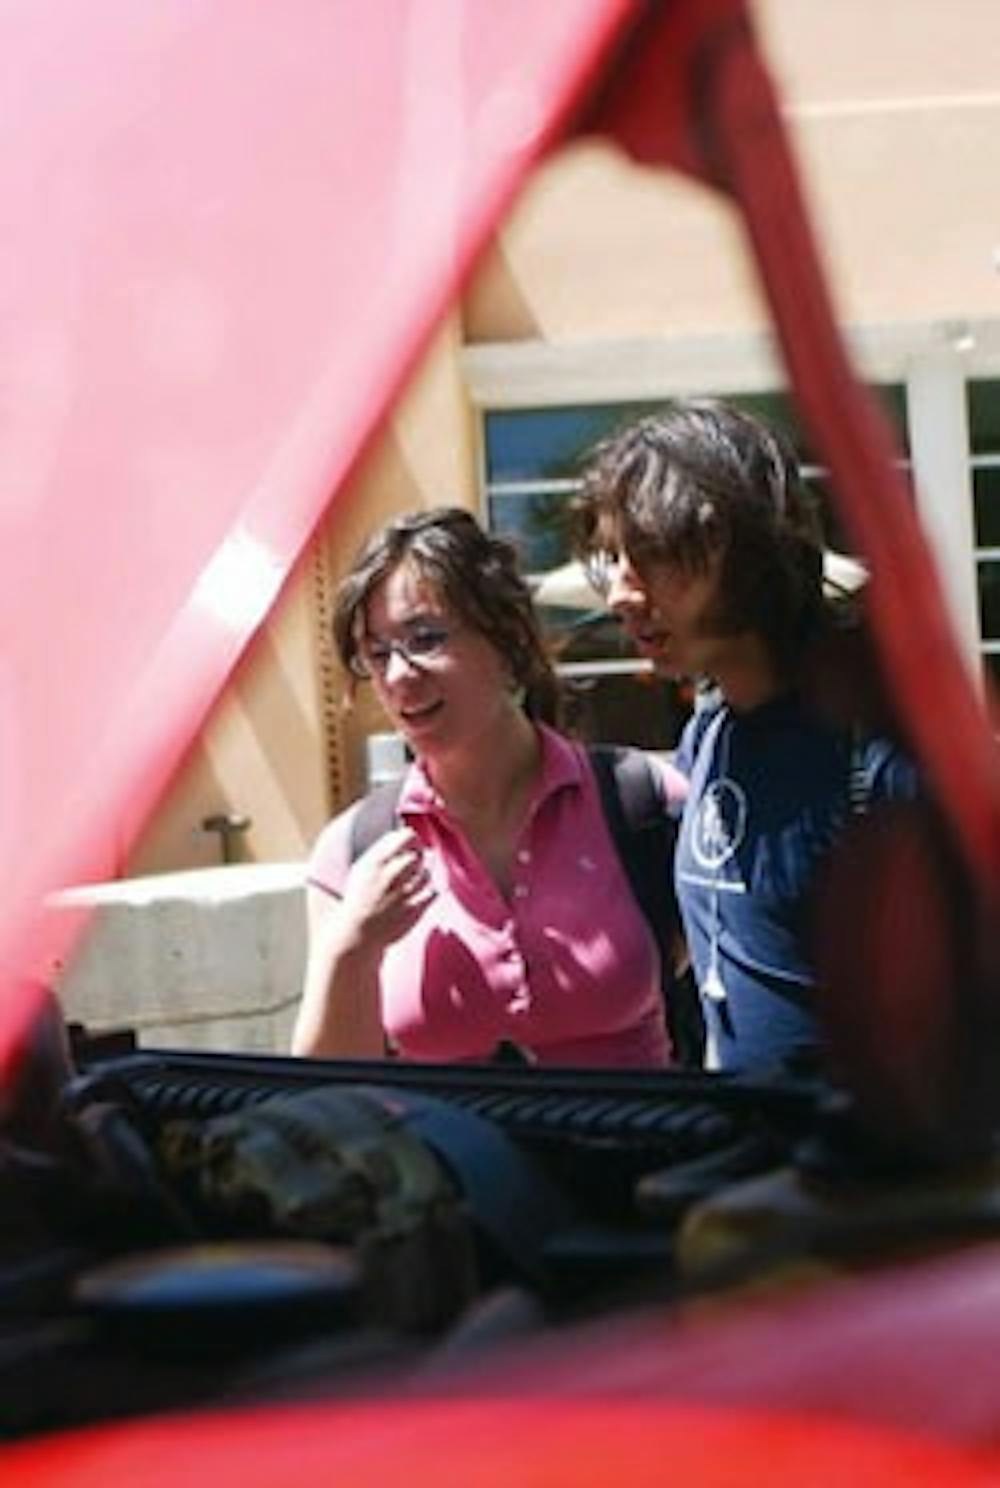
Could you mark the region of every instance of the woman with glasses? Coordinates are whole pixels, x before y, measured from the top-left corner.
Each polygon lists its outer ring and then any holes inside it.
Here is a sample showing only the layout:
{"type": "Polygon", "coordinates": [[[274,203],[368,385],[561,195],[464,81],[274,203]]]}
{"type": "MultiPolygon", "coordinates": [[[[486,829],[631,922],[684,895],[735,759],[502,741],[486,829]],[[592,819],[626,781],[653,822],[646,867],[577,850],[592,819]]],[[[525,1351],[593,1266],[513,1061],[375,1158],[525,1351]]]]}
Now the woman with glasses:
{"type": "MultiPolygon", "coordinates": [[[[293,1039],[296,1054],[370,1058],[390,1047],[405,1056],[432,1060],[489,1059],[501,1045],[513,1045],[529,1060],[570,1065],[659,1066],[670,1059],[657,949],[608,830],[587,751],[540,719],[551,712],[557,688],[529,591],[508,543],[488,533],[462,508],[443,508],[394,519],[370,540],[337,590],[333,630],[339,655],[356,682],[367,681],[414,756],[398,796],[395,825],[354,859],[352,833],[361,802],[335,818],[318,838],[308,869],[309,947],[303,996],[293,1039]]],[[[684,792],[681,776],[657,764],[664,811],[684,792]]]]}
{"type": "Polygon", "coordinates": [[[823,541],[793,455],[772,429],[721,402],[694,401],[673,405],[618,432],[593,453],[576,507],[577,545],[595,581],[641,653],[665,674],[708,683],[674,760],[690,779],[675,856],[675,886],[704,1011],[709,1066],[738,1071],[813,1058],[819,1044],[814,999],[813,937],[816,890],[830,848],[852,814],[869,810],[879,799],[915,794],[914,768],[871,722],[862,730],[820,702],[817,684],[821,671],[830,679],[836,623],[823,590],[823,541]]]}

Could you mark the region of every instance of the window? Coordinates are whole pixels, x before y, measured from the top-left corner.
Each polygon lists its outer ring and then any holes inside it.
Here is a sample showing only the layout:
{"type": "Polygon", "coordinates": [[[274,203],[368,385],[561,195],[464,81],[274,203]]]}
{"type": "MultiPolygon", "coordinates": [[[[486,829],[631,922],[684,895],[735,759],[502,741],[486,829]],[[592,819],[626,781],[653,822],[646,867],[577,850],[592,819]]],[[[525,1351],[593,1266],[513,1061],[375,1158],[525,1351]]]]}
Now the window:
{"type": "Polygon", "coordinates": [[[968,398],[975,536],[975,550],[982,652],[985,666],[995,681],[1000,682],[1000,381],[982,380],[968,383],[968,398]]]}

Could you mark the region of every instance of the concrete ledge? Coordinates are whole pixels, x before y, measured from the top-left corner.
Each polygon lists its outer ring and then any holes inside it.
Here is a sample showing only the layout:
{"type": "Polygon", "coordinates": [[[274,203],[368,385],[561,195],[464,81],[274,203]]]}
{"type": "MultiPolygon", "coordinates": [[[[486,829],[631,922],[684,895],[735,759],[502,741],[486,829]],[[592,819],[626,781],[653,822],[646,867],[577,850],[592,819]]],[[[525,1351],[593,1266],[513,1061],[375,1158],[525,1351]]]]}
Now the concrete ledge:
{"type": "Polygon", "coordinates": [[[54,985],[67,1018],[97,1030],[132,1027],[144,1047],[166,1046],[241,1052],[287,1052],[302,981],[306,942],[304,864],[236,865],[77,887],[52,896],[47,905],[50,914],[89,915],[89,923],[72,962],[59,972],[54,985]]]}

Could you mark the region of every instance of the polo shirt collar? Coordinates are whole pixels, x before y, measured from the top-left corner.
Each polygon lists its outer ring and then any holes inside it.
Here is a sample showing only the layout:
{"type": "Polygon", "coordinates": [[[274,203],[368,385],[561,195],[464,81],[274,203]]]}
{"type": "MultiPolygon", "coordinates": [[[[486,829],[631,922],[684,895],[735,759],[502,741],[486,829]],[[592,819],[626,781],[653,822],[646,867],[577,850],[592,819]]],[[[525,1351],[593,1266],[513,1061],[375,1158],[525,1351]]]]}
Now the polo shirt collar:
{"type": "MultiPolygon", "coordinates": [[[[542,801],[564,789],[580,789],[583,779],[582,751],[579,746],[546,725],[536,725],[542,748],[542,769],[530,802],[530,810],[535,811],[542,801]]],[[[417,759],[409,768],[404,778],[397,809],[400,815],[436,814],[445,809],[443,800],[433,786],[421,761],[417,759]]]]}

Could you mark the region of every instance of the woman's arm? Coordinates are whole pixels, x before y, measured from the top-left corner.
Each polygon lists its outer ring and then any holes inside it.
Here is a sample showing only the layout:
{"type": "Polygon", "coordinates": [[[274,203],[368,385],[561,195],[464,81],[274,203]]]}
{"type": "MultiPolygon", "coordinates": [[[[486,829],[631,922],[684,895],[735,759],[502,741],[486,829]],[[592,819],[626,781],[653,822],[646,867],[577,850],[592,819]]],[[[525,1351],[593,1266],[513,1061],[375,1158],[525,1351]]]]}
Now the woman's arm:
{"type": "Polygon", "coordinates": [[[355,1058],[381,1057],[385,1050],[380,1004],[380,973],[384,951],[416,922],[433,895],[418,837],[404,827],[384,835],[356,861],[346,879],[343,898],[313,883],[307,889],[308,951],[302,998],[292,1037],[292,1053],[305,1056],[355,1058]]]}

